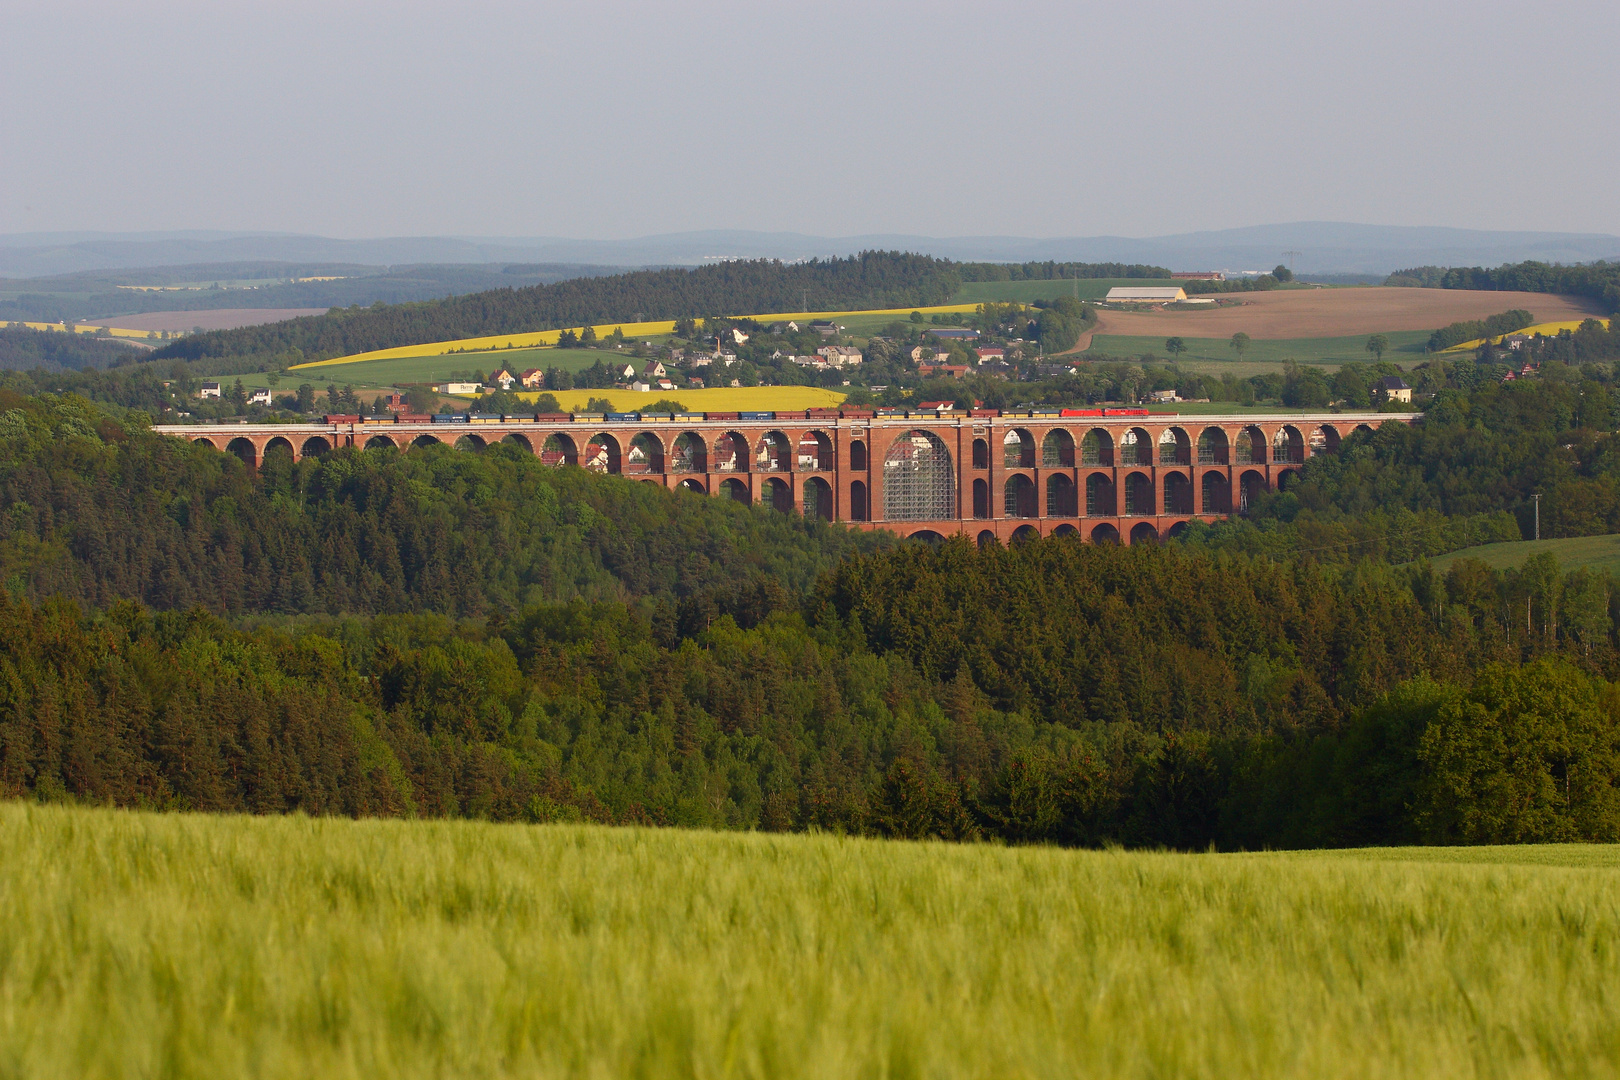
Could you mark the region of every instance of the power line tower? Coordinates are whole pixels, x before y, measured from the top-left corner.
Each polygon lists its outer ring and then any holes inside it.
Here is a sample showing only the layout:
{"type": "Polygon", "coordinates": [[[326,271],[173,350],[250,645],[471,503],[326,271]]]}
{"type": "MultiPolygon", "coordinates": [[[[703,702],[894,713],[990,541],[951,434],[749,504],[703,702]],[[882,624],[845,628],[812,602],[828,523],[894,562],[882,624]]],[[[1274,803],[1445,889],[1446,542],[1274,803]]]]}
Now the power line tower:
{"type": "Polygon", "coordinates": [[[1293,259],[1302,255],[1301,252],[1289,250],[1282,253],[1283,256],[1289,259],[1288,265],[1291,273],[1294,271],[1293,259]]]}

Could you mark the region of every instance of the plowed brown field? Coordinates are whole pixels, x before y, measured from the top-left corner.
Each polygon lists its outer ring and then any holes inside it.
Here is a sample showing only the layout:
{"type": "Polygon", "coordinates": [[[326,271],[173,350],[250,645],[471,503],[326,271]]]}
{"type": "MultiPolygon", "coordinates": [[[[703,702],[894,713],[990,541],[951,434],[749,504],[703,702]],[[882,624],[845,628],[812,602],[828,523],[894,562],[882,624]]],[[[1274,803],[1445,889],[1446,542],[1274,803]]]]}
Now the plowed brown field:
{"type": "MultiPolygon", "coordinates": [[[[1243,295],[1243,306],[1168,311],[1136,312],[1101,311],[1094,333],[1128,335],[1223,338],[1242,331],[1257,339],[1296,339],[1436,329],[1457,321],[1477,319],[1515,308],[1529,310],[1538,322],[1575,319],[1604,314],[1595,302],[1583,298],[1537,293],[1375,287],[1363,288],[1288,290],[1243,295]]],[[[1073,351],[1089,347],[1091,335],[1085,335],[1073,351]]]]}

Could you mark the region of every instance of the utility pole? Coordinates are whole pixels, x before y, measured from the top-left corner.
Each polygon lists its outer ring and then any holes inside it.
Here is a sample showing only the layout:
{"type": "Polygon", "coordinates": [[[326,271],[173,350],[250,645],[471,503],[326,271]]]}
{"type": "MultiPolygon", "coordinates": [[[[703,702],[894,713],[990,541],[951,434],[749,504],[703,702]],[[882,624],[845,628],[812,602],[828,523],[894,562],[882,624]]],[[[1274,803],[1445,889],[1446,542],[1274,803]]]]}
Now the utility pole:
{"type": "Polygon", "coordinates": [[[1535,515],[1534,538],[1538,542],[1540,538],[1539,531],[1539,501],[1542,495],[1538,493],[1533,495],[1535,515]]]}

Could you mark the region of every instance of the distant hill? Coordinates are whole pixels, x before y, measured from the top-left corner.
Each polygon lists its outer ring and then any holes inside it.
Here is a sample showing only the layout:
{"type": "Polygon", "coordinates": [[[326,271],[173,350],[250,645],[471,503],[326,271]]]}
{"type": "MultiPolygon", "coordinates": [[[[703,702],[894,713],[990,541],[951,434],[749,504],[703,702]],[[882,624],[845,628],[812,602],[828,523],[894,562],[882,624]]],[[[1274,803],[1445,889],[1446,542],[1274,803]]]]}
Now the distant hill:
{"type": "Polygon", "coordinates": [[[145,312],[212,310],[222,308],[329,308],[423,301],[503,288],[518,288],[574,278],[616,273],[620,268],[600,265],[562,264],[422,264],[381,267],[357,263],[301,263],[251,261],[84,271],[39,278],[0,279],[0,321],[88,320],[145,312]]]}
{"type": "Polygon", "coordinates": [[[1300,222],[1142,238],[1111,236],[1040,238],[1005,236],[932,237],[900,233],[829,237],[783,232],[709,230],[608,241],[559,238],[400,237],[354,240],[284,234],[195,232],[136,234],[86,233],[19,234],[0,236],[0,277],[35,277],[98,269],[256,261],[360,264],[364,265],[533,263],[639,266],[702,265],[732,259],[775,258],[785,260],[836,257],[863,250],[899,250],[964,261],[1061,261],[1151,263],[1178,269],[1265,270],[1292,258],[1295,271],[1307,274],[1385,274],[1410,265],[1491,265],[1528,260],[1565,263],[1620,258],[1620,237],[1598,234],[1387,226],[1326,222],[1300,222]]]}

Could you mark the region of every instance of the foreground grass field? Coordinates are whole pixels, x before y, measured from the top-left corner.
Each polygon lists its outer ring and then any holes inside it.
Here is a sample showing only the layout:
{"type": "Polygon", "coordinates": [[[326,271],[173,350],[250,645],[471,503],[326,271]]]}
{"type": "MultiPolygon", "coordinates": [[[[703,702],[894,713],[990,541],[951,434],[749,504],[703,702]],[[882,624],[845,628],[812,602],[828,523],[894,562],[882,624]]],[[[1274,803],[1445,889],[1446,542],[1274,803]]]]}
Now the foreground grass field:
{"type": "Polygon", "coordinates": [[[1245,855],[1132,854],[580,827],[150,815],[5,803],[0,823],[0,1077],[586,1076],[591,1077],[1287,1077],[1612,1076],[1620,1066],[1620,870],[1611,847],[1245,855]]]}
{"type": "Polygon", "coordinates": [[[1620,575],[1620,533],[1596,536],[1496,543],[1459,550],[1431,560],[1442,572],[1458,559],[1468,557],[1480,559],[1495,569],[1520,566],[1530,556],[1547,551],[1555,555],[1565,570],[1588,568],[1620,575]]]}

